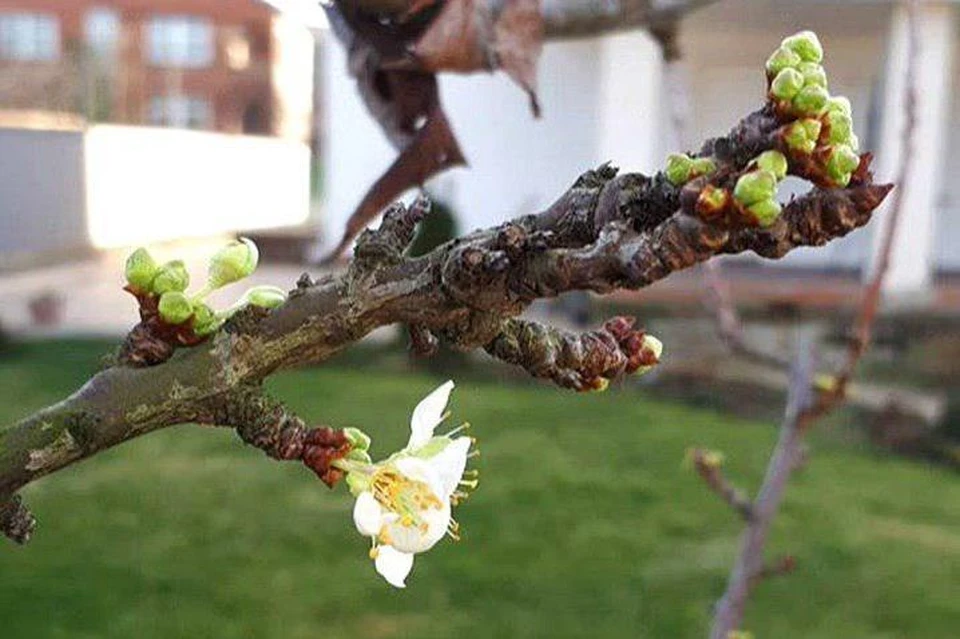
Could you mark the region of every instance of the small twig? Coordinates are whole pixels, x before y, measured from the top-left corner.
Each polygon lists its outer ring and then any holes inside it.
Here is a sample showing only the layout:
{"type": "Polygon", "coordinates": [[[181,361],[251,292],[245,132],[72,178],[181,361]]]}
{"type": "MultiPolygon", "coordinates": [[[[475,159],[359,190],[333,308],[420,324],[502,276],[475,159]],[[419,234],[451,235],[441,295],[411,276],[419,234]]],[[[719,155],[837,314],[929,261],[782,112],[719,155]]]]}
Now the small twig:
{"type": "Polygon", "coordinates": [[[14,495],[4,503],[0,503],[0,532],[17,543],[24,544],[28,542],[36,526],[36,519],[23,503],[20,495],[14,495]]]}
{"type": "Polygon", "coordinates": [[[779,438],[753,509],[754,517],[741,536],[740,549],[736,562],[731,572],[726,591],[718,603],[710,635],[710,639],[726,639],[729,633],[740,627],[744,609],[752,586],[764,569],[764,550],[771,525],[779,509],[789,477],[796,466],[795,462],[805,430],[801,427],[801,420],[812,401],[812,389],[813,357],[811,347],[802,345],[792,373],[788,402],[779,438]]]}
{"type": "Polygon", "coordinates": [[[719,453],[702,449],[694,449],[689,453],[695,470],[713,492],[719,496],[747,522],[754,518],[753,505],[746,493],[734,485],[725,475],[722,470],[722,461],[719,457],[719,453]]]}
{"type": "Polygon", "coordinates": [[[747,341],[741,317],[734,304],[730,290],[729,284],[723,276],[721,265],[715,260],[703,263],[701,271],[707,290],[704,302],[714,318],[717,332],[723,342],[732,353],[750,361],[782,370],[788,369],[790,365],[789,360],[755,347],[747,341]]]}
{"type": "Polygon", "coordinates": [[[796,569],[796,559],[791,555],[785,555],[774,563],[764,565],[762,569],[752,577],[750,587],[753,588],[762,581],[767,579],[786,575],[792,572],[796,569]]]}

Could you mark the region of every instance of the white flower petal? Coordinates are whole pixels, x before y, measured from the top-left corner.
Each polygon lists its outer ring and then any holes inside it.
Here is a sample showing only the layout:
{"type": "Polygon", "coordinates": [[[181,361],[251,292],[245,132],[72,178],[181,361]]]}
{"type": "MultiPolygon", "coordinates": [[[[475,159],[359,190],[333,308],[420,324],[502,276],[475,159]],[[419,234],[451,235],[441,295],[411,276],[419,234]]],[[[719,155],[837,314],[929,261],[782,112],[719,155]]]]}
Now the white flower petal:
{"type": "Polygon", "coordinates": [[[450,524],[451,516],[451,506],[449,500],[445,500],[440,509],[429,509],[421,513],[421,517],[427,524],[428,528],[423,539],[423,549],[418,552],[423,552],[430,549],[446,535],[450,524]]]}
{"type": "Polygon", "coordinates": [[[436,427],[441,421],[454,385],[453,381],[448,380],[424,398],[415,408],[411,417],[411,435],[407,445],[407,449],[414,449],[424,445],[430,440],[436,427]]]}
{"type": "Polygon", "coordinates": [[[449,501],[438,507],[427,508],[418,512],[419,522],[411,522],[405,525],[398,519],[384,525],[381,535],[381,541],[404,553],[416,554],[428,551],[445,536],[450,522],[451,512],[449,501]]]}
{"type": "Polygon", "coordinates": [[[444,501],[448,501],[462,479],[467,463],[467,456],[472,443],[470,437],[460,437],[455,439],[440,452],[427,460],[439,477],[441,485],[441,496],[444,501]]]}
{"type": "Polygon", "coordinates": [[[395,460],[394,464],[397,470],[408,479],[426,484],[431,491],[436,496],[438,500],[443,501],[443,485],[440,476],[432,464],[426,460],[414,457],[406,457],[395,460]]]}
{"type": "Polygon", "coordinates": [[[413,554],[403,553],[387,545],[379,546],[375,562],[376,571],[389,583],[398,588],[405,588],[405,580],[411,571],[413,566],[414,558],[413,554]]]}
{"type": "Polygon", "coordinates": [[[363,491],[358,497],[354,507],[353,514],[354,522],[361,535],[368,537],[372,537],[377,535],[383,526],[383,510],[370,491],[363,491]]]}

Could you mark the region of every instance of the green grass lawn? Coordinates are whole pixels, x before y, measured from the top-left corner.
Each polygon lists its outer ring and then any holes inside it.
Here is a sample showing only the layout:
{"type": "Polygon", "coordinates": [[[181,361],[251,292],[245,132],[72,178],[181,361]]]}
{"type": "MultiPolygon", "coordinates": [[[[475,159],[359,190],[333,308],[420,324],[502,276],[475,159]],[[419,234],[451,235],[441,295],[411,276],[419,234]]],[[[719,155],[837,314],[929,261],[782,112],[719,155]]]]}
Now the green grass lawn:
{"type": "MultiPolygon", "coordinates": [[[[182,426],[145,437],[32,485],[23,493],[42,525],[32,543],[23,548],[0,542],[0,636],[5,638],[336,637],[352,638],[627,637],[704,637],[712,602],[721,593],[736,547],[739,522],[680,464],[687,446],[704,445],[725,451],[730,475],[755,488],[776,435],[772,426],[663,401],[629,387],[593,395],[573,395],[545,386],[462,380],[454,395],[454,419],[470,420],[482,448],[480,489],[457,513],[464,530],[461,543],[444,542],[418,560],[405,592],[391,589],[375,573],[350,517],[351,501],[343,486],[331,493],[304,468],[271,461],[241,444],[230,430],[182,426]]],[[[811,462],[792,484],[769,551],[796,555],[797,573],[761,584],[750,606],[746,626],[759,638],[954,638],[960,633],[960,477],[953,473],[852,449],[826,439],[816,442],[811,462]]],[[[410,408],[441,379],[340,366],[280,375],[270,387],[306,417],[319,423],[361,426],[374,436],[374,454],[387,453],[405,441],[410,408]]],[[[101,343],[68,342],[31,345],[0,362],[0,423],[6,423],[64,395],[85,379],[106,347],[101,343]]]]}

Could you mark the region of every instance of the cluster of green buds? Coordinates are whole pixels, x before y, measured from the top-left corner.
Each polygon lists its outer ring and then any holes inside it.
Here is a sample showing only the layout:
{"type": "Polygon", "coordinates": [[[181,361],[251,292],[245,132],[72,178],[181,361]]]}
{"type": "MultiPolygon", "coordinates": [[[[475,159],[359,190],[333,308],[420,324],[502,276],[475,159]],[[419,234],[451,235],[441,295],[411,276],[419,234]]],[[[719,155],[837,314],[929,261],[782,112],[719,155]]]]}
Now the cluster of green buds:
{"type": "Polygon", "coordinates": [[[788,168],[787,158],[781,152],[770,150],[762,153],[751,162],[752,170],[739,177],[734,188],[733,196],[737,203],[762,227],[768,227],[776,221],[783,209],[776,199],[778,183],[785,178],[788,168]]]}
{"type": "Polygon", "coordinates": [[[206,284],[196,293],[188,295],[186,291],[190,283],[190,276],[182,260],[175,260],[159,265],[145,248],[136,249],[127,259],[125,269],[128,290],[139,297],[157,299],[157,311],[161,319],[168,324],[181,325],[191,321],[194,334],[200,338],[214,333],[231,316],[239,310],[248,306],[274,308],[282,304],[287,298],[286,292],[275,286],[258,286],[248,289],[235,304],[221,311],[214,310],[204,301],[212,292],[251,275],[258,266],[259,252],[254,242],[245,237],[230,243],[219,251],[210,259],[206,284]]]}
{"type": "Polygon", "coordinates": [[[664,173],[668,181],[676,186],[680,186],[699,176],[712,174],[717,168],[715,161],[710,157],[692,158],[686,154],[670,154],[667,159],[664,173]]]}
{"type": "Polygon", "coordinates": [[[791,113],[799,118],[787,127],[784,134],[784,141],[792,153],[810,154],[819,149],[818,156],[829,179],[835,185],[846,186],[859,165],[859,141],[853,131],[852,108],[849,100],[842,96],[830,96],[826,74],[822,66],[823,49],[815,33],[806,30],[784,39],[780,47],[771,55],[766,64],[771,96],[782,104],[787,104],[791,113]]]}
{"type": "Polygon", "coordinates": [[[823,49],[816,34],[810,31],[805,31],[784,39],[778,49],[771,55],[766,64],[767,73],[770,80],[770,94],[779,101],[789,103],[793,111],[800,115],[815,115],[821,111],[829,99],[827,76],[821,64],[823,57],[823,49]]]}

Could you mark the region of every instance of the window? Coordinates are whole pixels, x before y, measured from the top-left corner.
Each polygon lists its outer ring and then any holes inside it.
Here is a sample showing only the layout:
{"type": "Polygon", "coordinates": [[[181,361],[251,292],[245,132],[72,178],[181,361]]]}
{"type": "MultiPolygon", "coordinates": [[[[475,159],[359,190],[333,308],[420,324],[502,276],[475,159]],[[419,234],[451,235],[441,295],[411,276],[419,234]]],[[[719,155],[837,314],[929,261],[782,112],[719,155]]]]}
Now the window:
{"type": "Polygon", "coordinates": [[[203,68],[213,64],[215,57],[214,29],[211,22],[203,18],[187,16],[167,16],[152,18],[147,26],[147,47],[146,52],[149,63],[160,66],[187,68],[203,68]]]}
{"type": "Polygon", "coordinates": [[[212,110],[209,102],[203,99],[184,96],[158,96],[151,100],[149,119],[151,124],[162,126],[197,129],[203,129],[210,128],[212,121],[212,110]]]}
{"type": "Polygon", "coordinates": [[[86,13],[84,28],[86,43],[92,53],[99,57],[107,58],[114,57],[117,53],[120,31],[120,21],[116,11],[105,8],[96,8],[86,13]]]}
{"type": "Polygon", "coordinates": [[[36,13],[0,13],[0,58],[11,60],[36,61],[55,61],[60,55],[60,38],[59,23],[54,16],[36,13]]]}

